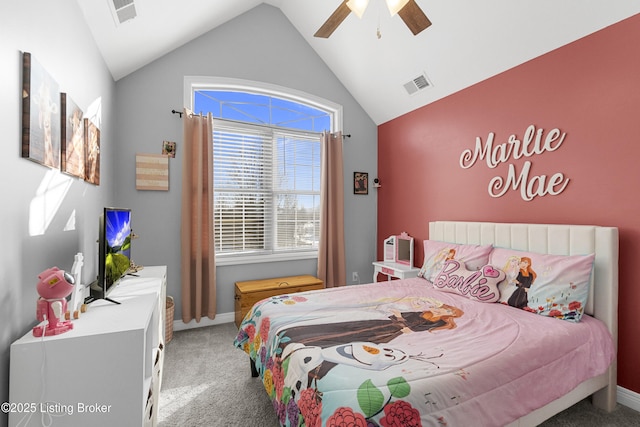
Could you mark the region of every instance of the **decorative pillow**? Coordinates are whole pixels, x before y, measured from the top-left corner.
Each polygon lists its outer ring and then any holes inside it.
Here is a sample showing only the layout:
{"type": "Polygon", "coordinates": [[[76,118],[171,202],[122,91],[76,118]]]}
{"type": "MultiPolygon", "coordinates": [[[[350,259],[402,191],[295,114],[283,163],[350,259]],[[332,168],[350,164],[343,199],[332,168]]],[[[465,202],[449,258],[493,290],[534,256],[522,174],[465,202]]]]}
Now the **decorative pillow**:
{"type": "Polygon", "coordinates": [[[595,254],[566,256],[534,253],[501,248],[495,248],[491,254],[489,263],[499,267],[505,272],[506,278],[499,286],[501,295],[499,302],[516,307],[542,315],[577,322],[582,318],[589,293],[590,280],[595,254]]]}
{"type": "Polygon", "coordinates": [[[477,270],[470,271],[465,268],[464,264],[455,260],[447,260],[444,265],[441,271],[437,273],[433,281],[433,286],[442,290],[442,291],[455,293],[480,302],[495,302],[499,300],[500,294],[498,287],[498,283],[504,280],[506,275],[503,271],[490,265],[486,265],[477,270]]]}
{"type": "Polygon", "coordinates": [[[442,268],[447,260],[454,259],[463,263],[468,270],[476,270],[488,263],[489,256],[493,248],[492,245],[459,244],[453,243],[429,240],[423,241],[424,251],[424,262],[418,276],[433,282],[435,276],[442,268]]]}

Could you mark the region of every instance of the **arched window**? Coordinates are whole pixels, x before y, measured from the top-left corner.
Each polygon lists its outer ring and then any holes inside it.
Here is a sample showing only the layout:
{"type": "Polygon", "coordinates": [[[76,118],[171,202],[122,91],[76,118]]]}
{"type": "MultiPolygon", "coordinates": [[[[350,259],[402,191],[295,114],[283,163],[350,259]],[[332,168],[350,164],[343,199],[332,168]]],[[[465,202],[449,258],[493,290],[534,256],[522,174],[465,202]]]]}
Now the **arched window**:
{"type": "Polygon", "coordinates": [[[323,131],[334,131],[340,128],[342,110],[340,106],[314,96],[276,86],[233,79],[192,77],[185,79],[185,103],[193,112],[205,114],[211,112],[214,118],[214,198],[216,259],[218,264],[317,257],[320,201],[320,138],[323,131]]]}

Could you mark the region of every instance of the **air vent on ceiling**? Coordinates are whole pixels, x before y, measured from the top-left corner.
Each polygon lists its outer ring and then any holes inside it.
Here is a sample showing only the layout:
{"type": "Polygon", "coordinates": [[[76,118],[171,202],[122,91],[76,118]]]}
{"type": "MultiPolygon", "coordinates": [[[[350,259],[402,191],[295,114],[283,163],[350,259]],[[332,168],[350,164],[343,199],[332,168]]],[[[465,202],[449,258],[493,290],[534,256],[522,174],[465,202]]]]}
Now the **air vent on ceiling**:
{"type": "Polygon", "coordinates": [[[116,21],[116,25],[121,24],[129,20],[134,19],[137,15],[134,3],[134,0],[107,0],[113,7],[114,18],[116,21]]]}
{"type": "Polygon", "coordinates": [[[424,72],[418,76],[410,81],[404,84],[405,89],[410,96],[420,91],[432,86],[432,84],[424,72]]]}

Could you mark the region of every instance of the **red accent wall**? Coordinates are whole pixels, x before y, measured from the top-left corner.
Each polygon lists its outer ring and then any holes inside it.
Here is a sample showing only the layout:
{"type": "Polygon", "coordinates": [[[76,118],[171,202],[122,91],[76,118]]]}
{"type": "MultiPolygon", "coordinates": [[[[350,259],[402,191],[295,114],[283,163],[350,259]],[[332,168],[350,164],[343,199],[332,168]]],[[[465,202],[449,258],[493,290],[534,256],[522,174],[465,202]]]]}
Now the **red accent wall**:
{"type": "Polygon", "coordinates": [[[378,190],[378,254],[382,254],[381,243],[385,237],[405,231],[416,238],[416,260],[423,260],[422,240],[428,237],[428,222],[434,220],[590,224],[620,227],[619,341],[618,384],[640,394],[640,370],[636,367],[640,356],[640,323],[638,319],[640,292],[637,269],[640,263],[640,77],[640,14],[630,18],[466,89],[379,126],[378,133],[378,175],[382,187],[378,190]],[[567,134],[564,142],[556,151],[505,162],[491,170],[483,159],[467,170],[458,166],[461,152],[475,147],[476,137],[481,137],[484,143],[490,132],[495,133],[494,146],[506,142],[513,133],[521,140],[530,124],[548,131],[556,127],[567,134]],[[524,201],[518,191],[511,190],[499,198],[490,197],[487,187],[494,176],[506,177],[510,163],[520,172],[526,159],[532,162],[530,177],[560,173],[570,180],[564,192],[524,201]]]}

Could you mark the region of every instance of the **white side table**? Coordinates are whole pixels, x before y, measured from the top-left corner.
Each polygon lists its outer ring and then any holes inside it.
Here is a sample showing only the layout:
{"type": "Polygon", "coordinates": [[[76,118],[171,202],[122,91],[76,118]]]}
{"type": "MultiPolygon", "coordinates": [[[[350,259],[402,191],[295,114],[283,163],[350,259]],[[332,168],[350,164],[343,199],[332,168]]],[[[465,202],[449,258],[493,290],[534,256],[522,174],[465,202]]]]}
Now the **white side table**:
{"type": "Polygon", "coordinates": [[[373,262],[374,270],[373,278],[373,282],[376,282],[377,277],[378,273],[381,273],[387,275],[389,281],[393,277],[401,279],[412,278],[417,277],[420,269],[409,265],[393,262],[389,262],[377,261],[373,262]]]}

